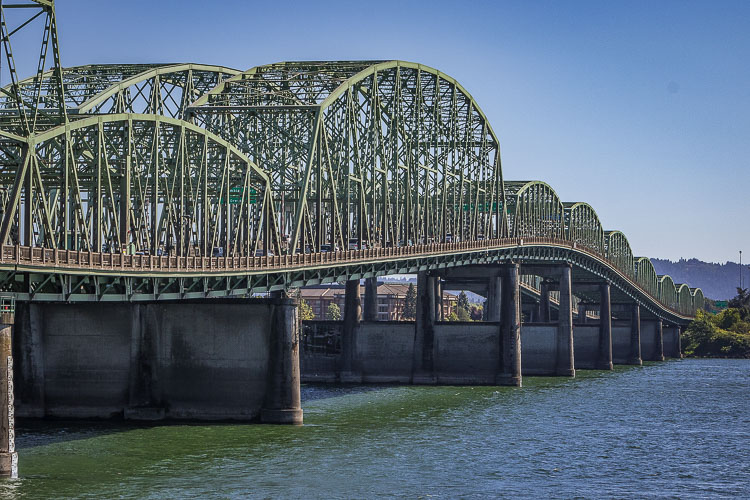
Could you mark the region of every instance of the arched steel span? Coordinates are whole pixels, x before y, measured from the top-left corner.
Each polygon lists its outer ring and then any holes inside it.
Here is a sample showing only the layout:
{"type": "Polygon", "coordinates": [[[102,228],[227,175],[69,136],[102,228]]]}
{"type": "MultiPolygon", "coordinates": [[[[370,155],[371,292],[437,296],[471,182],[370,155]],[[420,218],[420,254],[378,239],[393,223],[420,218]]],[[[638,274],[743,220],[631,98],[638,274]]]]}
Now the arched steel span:
{"type": "MultiPolygon", "coordinates": [[[[225,68],[193,65],[160,65],[132,67],[109,68],[105,79],[67,99],[74,122],[24,137],[1,128],[3,243],[66,251],[66,263],[91,267],[107,262],[128,267],[123,278],[93,278],[96,297],[119,296],[158,298],[197,293],[218,295],[344,278],[371,271],[353,271],[349,259],[412,255],[418,248],[439,259],[448,251],[451,266],[461,261],[460,254],[496,250],[490,259],[571,260],[582,251],[595,260],[602,257],[616,271],[611,275],[600,267],[595,275],[641,289],[641,300],[656,300],[683,315],[703,301],[699,290],[678,293],[671,280],[648,278],[648,260],[634,258],[626,237],[618,231],[603,231],[594,209],[585,203],[562,203],[552,188],[543,182],[502,182],[497,138],[473,99],[456,81],[431,68],[410,62],[284,63],[258,67],[220,82],[225,68]],[[192,124],[158,117],[158,113],[182,114],[188,101],[184,93],[175,111],[144,98],[138,103],[148,115],[121,114],[101,115],[122,109],[129,91],[169,82],[186,89],[198,69],[214,75],[218,84],[209,92],[207,83],[193,93],[204,95],[188,108],[192,124]],[[129,255],[133,252],[178,256],[166,260],[168,269],[161,269],[162,259],[129,255]],[[224,254],[233,260],[200,259],[200,271],[194,257],[224,254]],[[342,254],[319,252],[356,247],[338,265],[342,254]],[[284,259],[255,257],[272,251],[284,259]],[[521,244],[525,252],[502,250],[521,244]],[[270,270],[297,263],[286,272],[270,270]],[[334,268],[322,273],[318,261],[334,268]],[[82,250],[101,257],[81,257],[82,250]],[[162,276],[134,283],[156,273],[162,276]]],[[[29,292],[37,297],[56,296],[53,277],[29,292]]],[[[14,250],[15,259],[47,260],[47,251],[26,253],[14,250]]],[[[404,267],[389,259],[375,273],[403,272],[404,267]]],[[[89,279],[57,284],[68,289],[84,289],[89,279]]],[[[84,74],[79,67],[63,74],[84,74]]]]}
{"type": "Polygon", "coordinates": [[[507,212],[509,227],[513,230],[510,234],[514,237],[538,237],[561,238],[565,237],[565,225],[563,204],[552,187],[542,181],[507,181],[505,185],[505,192],[508,205],[507,212]]]}
{"type": "Polygon", "coordinates": [[[497,139],[486,118],[469,93],[453,79],[428,66],[400,61],[348,61],[342,62],[284,63],[256,67],[223,83],[194,103],[189,112],[196,123],[236,143],[249,157],[273,173],[282,234],[289,236],[291,253],[311,249],[383,246],[499,237],[507,234],[503,213],[504,197],[497,139]]]}
{"type": "Polygon", "coordinates": [[[674,282],[670,276],[666,275],[658,275],[659,285],[659,291],[658,300],[670,309],[677,310],[678,308],[678,294],[674,282]]]}
{"type": "Polygon", "coordinates": [[[699,288],[691,288],[690,291],[691,291],[693,306],[693,313],[698,310],[703,309],[705,300],[702,290],[699,288]]]}
{"type": "Polygon", "coordinates": [[[604,254],[605,249],[604,236],[604,231],[598,216],[593,208],[588,203],[580,202],[563,202],[564,210],[566,235],[569,240],[577,244],[591,249],[597,253],[604,254]]]}
{"type": "Polygon", "coordinates": [[[678,308],[679,312],[686,315],[690,315],[693,311],[693,296],[690,291],[690,287],[686,284],[676,284],[677,300],[678,308]]]}
{"type": "Polygon", "coordinates": [[[636,278],[639,284],[651,294],[652,296],[657,297],[659,296],[659,281],[653,265],[650,259],[646,257],[636,257],[635,262],[636,278]]]}
{"type": "Polygon", "coordinates": [[[6,160],[19,159],[12,185],[6,186],[0,241],[35,247],[115,253],[145,252],[152,255],[169,250],[181,255],[210,255],[215,247],[230,245],[237,255],[254,255],[259,248],[274,248],[279,252],[278,231],[266,222],[274,220],[269,176],[234,146],[205,130],[183,121],[152,115],[113,114],[83,119],[36,134],[25,143],[19,143],[6,160]]]}
{"type": "MultiPolygon", "coordinates": [[[[183,118],[187,106],[227,78],[239,74],[238,70],[218,66],[194,64],[100,64],[63,68],[62,73],[65,104],[71,118],[83,113],[145,113],[165,115],[174,118],[183,118]]],[[[25,103],[31,103],[39,92],[43,110],[55,103],[54,98],[58,85],[55,70],[49,70],[42,74],[41,84],[36,76],[19,81],[19,89],[25,103]]],[[[0,109],[11,109],[15,106],[10,84],[5,86],[0,94],[0,109]]],[[[6,121],[2,121],[3,128],[10,132],[19,133],[18,127],[6,121]]],[[[48,126],[55,126],[56,122],[50,122],[48,126]]]]}

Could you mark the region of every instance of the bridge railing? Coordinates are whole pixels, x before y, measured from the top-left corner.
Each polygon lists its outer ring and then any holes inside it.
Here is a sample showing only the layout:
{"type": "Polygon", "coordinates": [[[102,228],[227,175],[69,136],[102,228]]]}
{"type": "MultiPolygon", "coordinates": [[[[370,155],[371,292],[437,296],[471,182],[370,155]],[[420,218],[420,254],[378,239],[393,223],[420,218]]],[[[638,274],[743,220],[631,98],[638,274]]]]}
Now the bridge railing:
{"type": "Polygon", "coordinates": [[[634,288],[669,310],[682,315],[679,304],[675,307],[669,304],[664,304],[636,281],[630,270],[623,269],[593,249],[568,240],[544,237],[526,237],[522,238],[505,238],[447,243],[433,243],[416,245],[311,253],[302,253],[291,255],[204,257],[200,256],[168,256],[137,255],[42,248],[13,245],[0,245],[0,264],[9,263],[20,265],[78,269],[118,270],[129,273],[153,272],[158,273],[218,273],[290,269],[317,266],[398,259],[421,256],[428,256],[529,245],[547,245],[574,249],[617,269],[634,288]]]}

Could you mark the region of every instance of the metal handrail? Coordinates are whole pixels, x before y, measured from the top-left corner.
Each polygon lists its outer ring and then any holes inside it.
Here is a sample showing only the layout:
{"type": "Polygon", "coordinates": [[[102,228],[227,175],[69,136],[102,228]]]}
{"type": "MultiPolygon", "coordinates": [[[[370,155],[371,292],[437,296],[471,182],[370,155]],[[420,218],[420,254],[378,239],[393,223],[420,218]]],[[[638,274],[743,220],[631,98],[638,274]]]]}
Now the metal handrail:
{"type": "Polygon", "coordinates": [[[14,245],[0,245],[0,264],[7,263],[68,269],[116,269],[123,272],[147,271],[152,272],[195,272],[218,274],[228,271],[254,271],[304,268],[324,264],[342,264],[390,260],[395,258],[429,256],[458,253],[464,251],[489,250],[519,246],[548,245],[572,249],[598,260],[619,271],[629,284],[649,298],[674,313],[684,315],[679,304],[666,304],[662,302],[638,282],[632,270],[621,269],[612,261],[592,248],[563,239],[544,237],[516,237],[446,243],[432,243],[415,245],[326,252],[289,254],[274,256],[228,256],[222,257],[133,255],[73,250],[64,250],[14,245]]]}

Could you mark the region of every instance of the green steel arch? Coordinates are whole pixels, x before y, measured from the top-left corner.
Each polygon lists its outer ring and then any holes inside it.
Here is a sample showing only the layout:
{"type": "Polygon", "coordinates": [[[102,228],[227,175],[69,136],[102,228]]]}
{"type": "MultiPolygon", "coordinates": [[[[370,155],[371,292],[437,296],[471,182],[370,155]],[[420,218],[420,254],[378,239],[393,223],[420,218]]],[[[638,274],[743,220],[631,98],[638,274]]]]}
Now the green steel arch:
{"type": "Polygon", "coordinates": [[[605,252],[606,258],[627,275],[633,277],[635,274],[633,254],[629,242],[622,232],[615,230],[605,231],[605,252]]]}
{"type": "Polygon", "coordinates": [[[638,257],[634,259],[636,278],[637,282],[655,298],[658,298],[659,282],[655,269],[650,259],[646,257],[638,257]]]}
{"type": "MultiPolygon", "coordinates": [[[[237,70],[219,66],[195,64],[99,64],[78,66],[62,69],[65,104],[71,114],[92,113],[145,113],[160,114],[174,118],[181,118],[188,105],[225,79],[241,73],[237,70]]],[[[42,104],[49,104],[56,91],[57,83],[54,69],[43,73],[40,87],[36,76],[20,80],[19,86],[24,102],[31,102],[39,91],[42,104]]],[[[12,107],[10,85],[6,85],[0,95],[0,109],[12,107]]]]}
{"type": "Polygon", "coordinates": [[[692,302],[693,309],[691,313],[695,314],[695,312],[704,308],[705,304],[705,300],[703,292],[700,288],[691,288],[692,302]]]}
{"type": "Polygon", "coordinates": [[[604,253],[604,231],[597,214],[593,208],[588,203],[580,202],[563,202],[566,233],[567,239],[577,244],[592,250],[600,254],[604,253]]]}
{"type": "Polygon", "coordinates": [[[146,113],[163,115],[175,118],[183,118],[188,106],[225,79],[241,73],[237,70],[219,66],[195,64],[171,64],[149,68],[142,72],[123,79],[90,96],[71,111],[77,113],[146,113]]]}
{"type": "Polygon", "coordinates": [[[671,277],[667,275],[658,275],[659,283],[659,300],[668,307],[676,310],[678,305],[678,296],[676,287],[671,277]]]}
{"type": "Polygon", "coordinates": [[[231,255],[247,256],[263,250],[279,248],[277,231],[273,224],[273,207],[269,176],[236,148],[223,139],[187,122],[153,115],[113,114],[89,117],[33,135],[26,143],[18,143],[12,154],[17,159],[2,171],[0,191],[10,193],[3,201],[0,240],[3,244],[110,253],[131,253],[193,255],[211,255],[214,248],[220,247],[231,255]]]}
{"type": "Polygon", "coordinates": [[[677,303],[678,309],[682,314],[689,315],[693,313],[693,297],[691,293],[690,288],[687,284],[676,284],[677,299],[677,303]]]}
{"type": "MultiPolygon", "coordinates": [[[[62,82],[66,107],[75,108],[90,98],[110,87],[128,78],[163,65],[159,64],[92,64],[62,68],[62,82]]],[[[38,91],[42,97],[42,102],[48,104],[50,100],[56,98],[55,94],[59,83],[56,78],[56,68],[42,73],[41,81],[37,75],[18,81],[19,89],[24,98],[24,102],[30,104],[38,91]]],[[[13,97],[11,93],[12,84],[7,84],[0,95],[0,108],[7,108],[13,106],[13,97]]]]}
{"type": "Polygon", "coordinates": [[[566,235],[564,219],[564,208],[562,203],[552,187],[542,181],[506,181],[504,185],[509,225],[512,237],[531,237],[564,238],[566,235]]]}
{"type": "Polygon", "coordinates": [[[232,141],[252,159],[272,173],[281,233],[289,237],[291,253],[307,248],[379,246],[494,238],[507,234],[498,141],[486,117],[470,95],[457,81],[428,66],[400,61],[345,61],[341,62],[290,62],[257,67],[222,83],[194,103],[189,110],[194,122],[232,141]]]}

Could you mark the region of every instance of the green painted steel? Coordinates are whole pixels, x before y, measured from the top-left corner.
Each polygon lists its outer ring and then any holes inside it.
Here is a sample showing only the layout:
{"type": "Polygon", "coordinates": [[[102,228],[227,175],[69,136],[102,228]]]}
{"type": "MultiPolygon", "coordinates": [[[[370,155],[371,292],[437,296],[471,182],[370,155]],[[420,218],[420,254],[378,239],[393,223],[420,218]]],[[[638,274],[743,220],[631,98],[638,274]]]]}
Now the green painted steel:
{"type": "Polygon", "coordinates": [[[692,311],[693,315],[695,312],[704,308],[705,302],[704,294],[700,288],[692,288],[690,289],[693,301],[692,306],[693,307],[692,311]]]}
{"type": "Polygon", "coordinates": [[[563,204],[552,187],[542,181],[507,181],[505,185],[508,223],[513,237],[539,237],[562,238],[566,235],[563,204]]]}
{"type": "Polygon", "coordinates": [[[624,272],[631,277],[635,277],[635,265],[632,251],[629,242],[622,232],[614,230],[615,231],[605,231],[605,255],[616,267],[624,272]]]}
{"type": "Polygon", "coordinates": [[[674,309],[678,309],[678,296],[676,287],[671,277],[667,275],[658,275],[659,283],[659,295],[658,299],[669,308],[674,309]]]}
{"type": "Polygon", "coordinates": [[[577,244],[593,250],[597,253],[603,254],[605,250],[604,231],[595,210],[588,203],[580,202],[563,202],[564,210],[566,235],[569,240],[577,244]]]}
{"type": "Polygon", "coordinates": [[[636,278],[639,284],[653,296],[653,297],[658,298],[659,294],[659,280],[656,272],[650,259],[646,257],[637,257],[635,260],[635,266],[636,278]]]}
{"type": "Polygon", "coordinates": [[[273,173],[280,232],[291,253],[309,249],[387,246],[492,238],[507,234],[502,209],[504,205],[498,141],[485,116],[468,92],[453,79],[427,66],[402,61],[347,61],[339,62],[289,62],[256,67],[217,86],[189,108],[194,122],[236,143],[252,159],[273,173]]]}
{"type": "Polygon", "coordinates": [[[690,287],[686,284],[676,284],[677,300],[677,306],[679,311],[683,314],[689,315],[694,312],[693,309],[693,295],[691,294],[690,287]]]}
{"type": "MultiPolygon", "coordinates": [[[[258,66],[243,72],[220,66],[192,64],[108,64],[61,67],[53,1],[19,0],[0,3],[2,43],[11,82],[0,91],[0,289],[24,300],[148,300],[235,295],[322,282],[454,266],[515,261],[529,264],[570,263],[587,276],[612,282],[625,299],[637,301],[656,316],[682,321],[704,304],[701,290],[675,287],[670,277],[658,277],[647,257],[634,258],[626,236],[618,231],[605,231],[593,207],[584,202],[562,202],[552,187],[542,181],[503,181],[497,135],[475,100],[456,80],[435,69],[406,61],[331,61],[287,62],[258,66]],[[12,43],[35,24],[43,24],[38,74],[20,81],[15,71],[12,43]]],[[[529,276],[527,285],[539,284],[539,276],[529,276]]]]}

